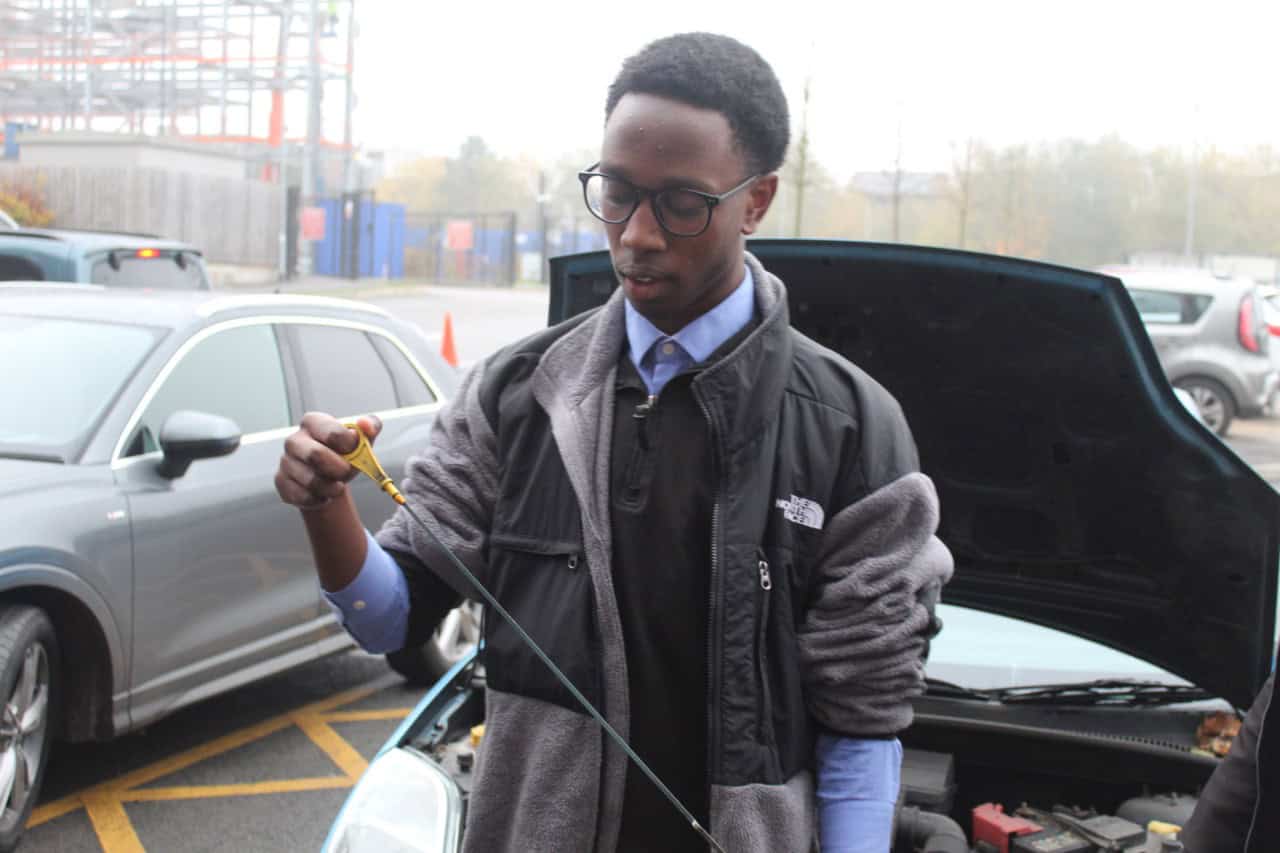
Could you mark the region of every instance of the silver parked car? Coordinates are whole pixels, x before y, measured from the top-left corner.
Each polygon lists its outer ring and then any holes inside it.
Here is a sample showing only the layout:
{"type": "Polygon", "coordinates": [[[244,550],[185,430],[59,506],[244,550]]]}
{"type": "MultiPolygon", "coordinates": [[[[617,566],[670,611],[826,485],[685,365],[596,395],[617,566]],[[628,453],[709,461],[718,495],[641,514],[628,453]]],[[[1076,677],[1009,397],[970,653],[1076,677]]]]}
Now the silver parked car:
{"type": "MultiPolygon", "coordinates": [[[[136,729],[191,703],[352,645],[322,599],[305,533],[295,510],[280,503],[271,479],[286,440],[305,410],[379,414],[384,424],[378,450],[392,470],[402,470],[409,453],[422,445],[434,414],[455,388],[455,375],[416,329],[371,306],[341,300],[283,296],[219,296],[204,292],[141,293],[85,284],[0,285],[0,505],[0,699],[7,709],[0,727],[0,851],[14,847],[38,792],[51,738],[100,739],[136,729]]],[[[375,526],[392,509],[369,482],[355,485],[362,516],[375,526]]]]}
{"type": "Polygon", "coordinates": [[[1103,271],[1121,278],[1137,307],[1169,380],[1192,395],[1206,424],[1221,436],[1225,434],[1235,416],[1256,416],[1269,406],[1280,378],[1269,352],[1271,342],[1260,291],[1254,282],[1243,279],[1220,278],[1205,270],[1111,267],[1103,271]]]}

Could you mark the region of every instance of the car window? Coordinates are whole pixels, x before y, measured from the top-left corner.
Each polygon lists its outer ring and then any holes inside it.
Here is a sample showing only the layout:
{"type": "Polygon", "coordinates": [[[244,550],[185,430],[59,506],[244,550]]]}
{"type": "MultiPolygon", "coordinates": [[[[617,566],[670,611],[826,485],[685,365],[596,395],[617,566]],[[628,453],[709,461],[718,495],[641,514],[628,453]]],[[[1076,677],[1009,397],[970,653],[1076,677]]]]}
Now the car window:
{"type": "Polygon", "coordinates": [[[386,366],[390,370],[400,406],[428,405],[435,402],[436,398],[423,377],[398,347],[388,339],[380,335],[371,334],[369,337],[386,366]]]}
{"type": "Polygon", "coordinates": [[[0,253],[0,281],[41,281],[47,278],[39,265],[30,259],[17,255],[0,253]]]}
{"type": "Polygon", "coordinates": [[[1143,660],[1077,636],[1017,619],[959,606],[942,604],[937,609],[944,628],[931,642],[927,668],[928,676],[976,689],[1067,683],[1110,678],[1147,680],[1173,684],[1186,684],[1185,680],[1143,660]]]}
{"type": "Polygon", "coordinates": [[[178,410],[196,410],[231,418],[245,435],[285,427],[291,424],[285,380],[274,329],[269,323],[219,330],[196,344],[181,360],[165,380],[145,410],[126,455],[157,450],[161,428],[168,417],[178,410]]]}
{"type": "Polygon", "coordinates": [[[1144,323],[1161,325],[1194,323],[1202,316],[1212,302],[1212,297],[1202,294],[1189,294],[1156,290],[1132,289],[1129,292],[1144,323]]]}
{"type": "Polygon", "coordinates": [[[191,255],[180,252],[157,252],[153,250],[138,250],[130,253],[116,252],[93,261],[90,277],[92,283],[111,286],[172,290],[187,290],[204,289],[206,285],[201,264],[191,255]]]}
{"type": "Polygon", "coordinates": [[[1167,324],[1174,324],[1182,322],[1182,300],[1180,294],[1159,291],[1139,290],[1131,290],[1130,294],[1144,323],[1167,324]]]}
{"type": "Polygon", "coordinates": [[[163,333],[150,327],[35,316],[0,315],[0,401],[16,416],[0,419],[0,454],[7,447],[41,449],[56,451],[74,444],[92,428],[163,333]]]}
{"type": "Polygon", "coordinates": [[[325,325],[295,324],[293,330],[307,408],[342,417],[399,408],[395,382],[386,364],[366,334],[358,329],[325,325]]]}

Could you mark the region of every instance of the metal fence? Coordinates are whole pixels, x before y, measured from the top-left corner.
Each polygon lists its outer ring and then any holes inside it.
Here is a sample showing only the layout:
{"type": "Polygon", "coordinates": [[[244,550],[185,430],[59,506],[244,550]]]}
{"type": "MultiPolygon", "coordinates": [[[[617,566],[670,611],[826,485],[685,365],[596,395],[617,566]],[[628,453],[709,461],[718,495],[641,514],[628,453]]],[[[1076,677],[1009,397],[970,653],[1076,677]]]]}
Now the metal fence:
{"type": "Polygon", "coordinates": [[[516,216],[514,212],[473,214],[421,213],[409,211],[405,218],[404,259],[404,276],[443,282],[472,283],[507,286],[513,285],[517,279],[516,216]]]}
{"type": "Polygon", "coordinates": [[[29,166],[0,164],[0,184],[35,187],[55,215],[54,226],[149,233],[190,243],[201,249],[208,260],[217,263],[275,267],[278,262],[284,194],[280,186],[259,181],[188,174],[148,168],[109,168],[62,166],[29,166]]]}

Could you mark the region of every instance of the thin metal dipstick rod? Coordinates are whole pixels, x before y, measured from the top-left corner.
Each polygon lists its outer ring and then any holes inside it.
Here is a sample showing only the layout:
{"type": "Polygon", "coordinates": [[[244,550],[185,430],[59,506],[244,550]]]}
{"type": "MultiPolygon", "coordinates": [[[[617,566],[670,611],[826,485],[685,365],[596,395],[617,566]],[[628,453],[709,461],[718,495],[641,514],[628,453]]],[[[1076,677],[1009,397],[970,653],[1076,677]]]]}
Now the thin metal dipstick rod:
{"type": "Polygon", "coordinates": [[[430,527],[407,502],[378,462],[364,432],[354,424],[345,424],[359,435],[360,445],[344,457],[352,465],[375,481],[381,489],[389,494],[447,556],[453,565],[483,598],[537,655],[561,683],[612,739],[663,794],[699,835],[719,853],[727,852],[698,821],[676,796],[591,703],[574,685],[555,663],[464,564],[450,548],[437,537],[430,527]]]}

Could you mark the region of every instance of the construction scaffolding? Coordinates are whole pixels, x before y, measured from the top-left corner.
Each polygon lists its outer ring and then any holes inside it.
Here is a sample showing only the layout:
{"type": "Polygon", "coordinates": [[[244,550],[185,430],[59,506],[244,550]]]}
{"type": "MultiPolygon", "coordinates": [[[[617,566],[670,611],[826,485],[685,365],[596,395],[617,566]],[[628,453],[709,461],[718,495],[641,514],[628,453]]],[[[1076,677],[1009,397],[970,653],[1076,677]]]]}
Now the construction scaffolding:
{"type": "Polygon", "coordinates": [[[176,137],[229,147],[263,162],[263,177],[274,178],[290,138],[306,147],[304,170],[314,174],[310,192],[321,192],[320,148],[326,148],[346,161],[342,181],[350,167],[354,0],[262,0],[0,0],[0,124],[48,131],[87,130],[176,137]],[[325,127],[320,105],[326,97],[339,99],[343,122],[325,127]]]}

